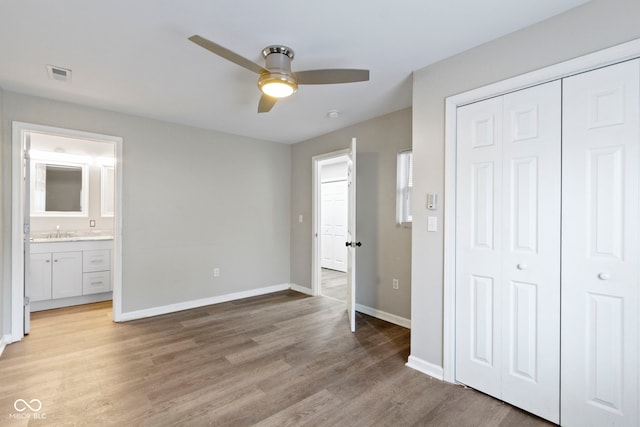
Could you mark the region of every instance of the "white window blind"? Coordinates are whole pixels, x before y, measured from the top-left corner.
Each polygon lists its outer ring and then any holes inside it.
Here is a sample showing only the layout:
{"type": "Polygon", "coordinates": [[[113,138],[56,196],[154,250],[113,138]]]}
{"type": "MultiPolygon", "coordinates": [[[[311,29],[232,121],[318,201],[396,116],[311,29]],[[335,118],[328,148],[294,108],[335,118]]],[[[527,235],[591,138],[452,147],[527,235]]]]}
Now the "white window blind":
{"type": "Polygon", "coordinates": [[[412,189],[413,185],[412,156],[412,151],[408,150],[408,151],[399,152],[397,158],[397,188],[396,211],[396,223],[400,225],[409,225],[412,221],[412,189]]]}

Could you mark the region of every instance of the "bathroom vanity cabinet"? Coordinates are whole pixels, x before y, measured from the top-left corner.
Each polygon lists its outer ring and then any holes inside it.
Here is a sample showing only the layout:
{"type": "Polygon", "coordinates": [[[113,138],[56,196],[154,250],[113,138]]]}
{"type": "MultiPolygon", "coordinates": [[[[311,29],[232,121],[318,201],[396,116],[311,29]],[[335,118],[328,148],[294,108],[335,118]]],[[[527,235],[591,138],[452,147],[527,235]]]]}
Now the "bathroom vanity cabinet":
{"type": "Polygon", "coordinates": [[[31,311],[35,311],[106,300],[111,299],[111,264],[112,240],[58,241],[52,238],[51,241],[32,243],[30,253],[30,264],[28,270],[26,296],[30,298],[31,304],[31,311]]]}

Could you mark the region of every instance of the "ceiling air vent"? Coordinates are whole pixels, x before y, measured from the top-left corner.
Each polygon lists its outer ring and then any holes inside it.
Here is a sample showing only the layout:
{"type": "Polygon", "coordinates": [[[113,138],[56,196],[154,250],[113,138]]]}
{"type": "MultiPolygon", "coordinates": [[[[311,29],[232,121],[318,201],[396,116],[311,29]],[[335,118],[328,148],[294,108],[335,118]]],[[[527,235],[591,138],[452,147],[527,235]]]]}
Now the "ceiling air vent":
{"type": "Polygon", "coordinates": [[[65,82],[69,82],[71,79],[71,70],[55,66],[47,65],[47,70],[49,78],[60,81],[65,82]]]}

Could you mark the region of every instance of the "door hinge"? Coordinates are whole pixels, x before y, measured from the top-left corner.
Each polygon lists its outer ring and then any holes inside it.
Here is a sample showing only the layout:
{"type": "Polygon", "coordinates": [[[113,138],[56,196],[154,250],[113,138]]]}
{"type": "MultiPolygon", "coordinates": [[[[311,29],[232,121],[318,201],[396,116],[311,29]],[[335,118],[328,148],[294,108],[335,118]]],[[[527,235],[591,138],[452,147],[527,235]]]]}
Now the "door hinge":
{"type": "Polygon", "coordinates": [[[30,297],[26,296],[24,298],[24,306],[29,306],[30,304],[30,297]]]}
{"type": "Polygon", "coordinates": [[[30,224],[28,223],[24,223],[23,228],[24,235],[25,234],[29,234],[30,232],[30,224]]]}

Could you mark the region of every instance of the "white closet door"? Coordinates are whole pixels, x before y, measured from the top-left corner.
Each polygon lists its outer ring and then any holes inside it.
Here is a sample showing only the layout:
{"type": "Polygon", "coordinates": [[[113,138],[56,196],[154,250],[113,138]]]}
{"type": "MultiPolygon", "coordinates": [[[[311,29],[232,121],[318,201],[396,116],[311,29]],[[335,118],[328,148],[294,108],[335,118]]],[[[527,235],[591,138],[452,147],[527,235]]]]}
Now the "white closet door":
{"type": "Polygon", "coordinates": [[[547,84],[458,108],[458,183],[456,207],[456,380],[555,422],[559,419],[559,394],[560,184],[560,83],[547,84]]]}
{"type": "Polygon", "coordinates": [[[458,108],[457,117],[457,131],[458,185],[456,207],[456,380],[501,399],[501,328],[500,324],[502,269],[502,208],[501,204],[502,174],[502,98],[495,98],[458,108]]]}
{"type": "Polygon", "coordinates": [[[562,424],[568,426],[639,425],[638,408],[638,293],[639,279],[638,222],[640,215],[638,208],[639,186],[638,174],[640,127],[639,88],[639,61],[634,60],[565,79],[563,97],[563,159],[562,338],[562,424]]]}
{"type": "Polygon", "coordinates": [[[321,238],[321,267],[347,272],[347,249],[345,245],[347,238],[348,200],[347,201],[348,189],[347,180],[323,183],[321,187],[321,197],[322,201],[321,212],[322,233],[321,238]]]}
{"type": "Polygon", "coordinates": [[[502,229],[503,242],[501,299],[502,315],[502,399],[517,406],[554,422],[559,423],[560,333],[560,254],[561,196],[560,192],[561,158],[561,86],[559,80],[550,83],[515,92],[504,96],[503,107],[503,202],[502,229]]]}

